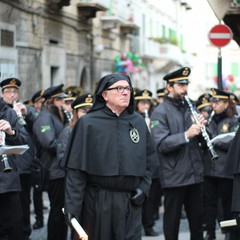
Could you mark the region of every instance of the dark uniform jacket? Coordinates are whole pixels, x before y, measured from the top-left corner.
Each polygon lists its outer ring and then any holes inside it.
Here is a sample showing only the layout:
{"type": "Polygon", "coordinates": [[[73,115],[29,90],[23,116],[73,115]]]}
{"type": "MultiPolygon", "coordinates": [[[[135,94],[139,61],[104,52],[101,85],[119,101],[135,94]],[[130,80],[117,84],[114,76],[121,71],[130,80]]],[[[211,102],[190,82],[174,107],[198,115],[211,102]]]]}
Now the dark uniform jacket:
{"type": "MultiPolygon", "coordinates": [[[[226,171],[225,167],[227,159],[227,156],[228,150],[232,141],[227,142],[225,141],[218,141],[220,142],[214,144],[214,148],[217,153],[219,157],[217,160],[211,160],[208,154],[204,154],[204,164],[205,168],[204,173],[207,177],[208,176],[227,178],[232,178],[232,174],[230,174],[226,171]]],[[[225,115],[224,113],[219,115],[215,115],[209,126],[208,130],[212,137],[213,138],[221,134],[238,131],[237,130],[238,126],[238,120],[236,116],[234,116],[230,118],[225,115]]]]}
{"type": "Polygon", "coordinates": [[[240,140],[240,129],[238,124],[238,129],[234,138],[229,148],[229,150],[226,157],[225,168],[226,173],[232,175],[236,174],[240,174],[240,150],[239,146],[240,140]]]}
{"type": "Polygon", "coordinates": [[[31,165],[35,155],[35,148],[34,143],[32,139],[32,132],[33,124],[36,119],[35,111],[33,107],[26,105],[25,105],[27,109],[28,113],[27,116],[24,117],[26,122],[26,125],[23,125],[29,136],[29,143],[28,141],[29,148],[24,154],[16,156],[18,165],[18,169],[20,174],[30,174],[31,172],[31,165]]]}
{"type": "Polygon", "coordinates": [[[49,175],[49,179],[56,179],[64,177],[65,173],[63,169],[61,169],[57,160],[57,140],[59,135],[64,128],[63,124],[60,120],[57,115],[48,111],[48,110],[43,107],[42,111],[39,114],[37,119],[34,123],[33,129],[34,135],[36,139],[37,157],[41,161],[44,166],[46,166],[50,163],[49,175]]]}
{"type": "MultiPolygon", "coordinates": [[[[29,137],[23,126],[19,125],[16,113],[4,103],[2,99],[0,99],[0,119],[2,119],[7,120],[15,131],[17,133],[13,136],[8,136],[6,133],[6,145],[17,145],[28,144],[29,140],[29,137]]],[[[12,171],[8,173],[3,172],[3,163],[1,160],[0,165],[0,193],[5,193],[10,192],[21,191],[21,189],[19,175],[17,168],[16,155],[8,155],[8,158],[9,164],[12,169],[12,171]]]]}
{"type": "Polygon", "coordinates": [[[186,103],[166,96],[164,102],[155,109],[151,116],[151,131],[153,139],[155,143],[160,163],[160,181],[163,188],[184,186],[203,182],[203,160],[200,147],[199,146],[199,137],[194,137],[188,142],[185,137],[185,131],[187,131],[192,124],[191,113],[186,103]]]}
{"type": "Polygon", "coordinates": [[[59,136],[57,143],[57,161],[58,159],[60,166],[61,164],[62,160],[63,162],[65,152],[67,147],[68,141],[69,140],[72,129],[72,127],[66,126],[63,130],[59,136]]]}

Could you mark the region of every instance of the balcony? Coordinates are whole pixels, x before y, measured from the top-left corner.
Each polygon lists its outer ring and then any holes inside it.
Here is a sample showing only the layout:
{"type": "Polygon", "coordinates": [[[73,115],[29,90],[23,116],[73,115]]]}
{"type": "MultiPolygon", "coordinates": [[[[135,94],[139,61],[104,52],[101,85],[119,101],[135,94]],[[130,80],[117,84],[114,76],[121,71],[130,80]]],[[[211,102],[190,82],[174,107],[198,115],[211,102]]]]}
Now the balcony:
{"type": "Polygon", "coordinates": [[[158,58],[162,59],[175,62],[180,65],[184,63],[184,55],[179,48],[179,47],[174,45],[170,43],[163,43],[165,44],[161,44],[159,49],[160,57],[158,58]]]}
{"type": "Polygon", "coordinates": [[[84,19],[86,20],[90,18],[95,18],[96,16],[96,12],[99,11],[107,11],[108,9],[106,4],[105,1],[81,1],[77,3],[77,6],[80,19],[84,19]]]}
{"type": "Polygon", "coordinates": [[[104,30],[117,28],[118,24],[122,22],[117,16],[101,16],[100,18],[102,22],[102,26],[104,30]]]}
{"type": "Polygon", "coordinates": [[[65,6],[69,6],[70,4],[70,0],[49,0],[50,7],[54,9],[59,9],[65,6]]]}
{"type": "Polygon", "coordinates": [[[160,43],[157,42],[150,39],[145,38],[145,39],[141,41],[141,46],[140,53],[142,57],[143,58],[150,59],[159,58],[160,56],[160,55],[159,51],[155,51],[160,48],[160,43]]]}
{"type": "Polygon", "coordinates": [[[134,35],[138,35],[139,26],[138,26],[132,22],[129,22],[127,21],[120,24],[120,30],[121,34],[125,35],[128,34],[134,35]]]}

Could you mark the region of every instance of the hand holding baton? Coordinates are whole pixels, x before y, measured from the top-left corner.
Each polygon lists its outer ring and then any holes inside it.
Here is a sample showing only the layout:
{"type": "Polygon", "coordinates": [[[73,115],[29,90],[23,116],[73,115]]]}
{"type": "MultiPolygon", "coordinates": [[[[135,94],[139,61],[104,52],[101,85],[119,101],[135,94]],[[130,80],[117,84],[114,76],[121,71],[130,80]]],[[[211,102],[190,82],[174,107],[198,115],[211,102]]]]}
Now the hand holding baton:
{"type": "MultiPolygon", "coordinates": [[[[73,227],[75,231],[76,231],[78,235],[80,240],[88,240],[88,236],[82,227],[79,223],[76,218],[72,217],[68,220],[70,221],[67,221],[71,228],[72,227],[73,227]]],[[[62,210],[65,215],[64,210],[64,209],[62,209],[62,210]]]]}

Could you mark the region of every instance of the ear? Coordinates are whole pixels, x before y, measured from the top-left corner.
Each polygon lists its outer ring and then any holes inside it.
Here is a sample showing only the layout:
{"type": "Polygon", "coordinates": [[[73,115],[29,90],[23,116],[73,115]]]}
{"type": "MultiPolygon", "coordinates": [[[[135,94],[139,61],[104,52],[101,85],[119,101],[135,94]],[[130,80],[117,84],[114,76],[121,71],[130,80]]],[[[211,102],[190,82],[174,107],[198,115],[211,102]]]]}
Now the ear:
{"type": "Polygon", "coordinates": [[[168,92],[171,92],[171,89],[174,87],[172,86],[173,85],[167,84],[166,88],[168,92]]]}
{"type": "Polygon", "coordinates": [[[108,91],[103,91],[102,94],[103,99],[106,101],[108,100],[108,91]]]}
{"type": "Polygon", "coordinates": [[[224,102],[225,109],[227,109],[229,105],[229,102],[225,101],[227,102],[224,102]]]}

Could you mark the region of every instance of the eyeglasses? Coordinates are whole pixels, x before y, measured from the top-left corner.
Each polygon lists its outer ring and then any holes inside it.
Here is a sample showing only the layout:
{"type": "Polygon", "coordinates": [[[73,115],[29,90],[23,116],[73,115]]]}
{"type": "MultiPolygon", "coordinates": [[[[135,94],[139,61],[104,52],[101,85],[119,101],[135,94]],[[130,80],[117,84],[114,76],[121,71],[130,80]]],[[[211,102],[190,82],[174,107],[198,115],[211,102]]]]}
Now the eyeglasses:
{"type": "Polygon", "coordinates": [[[132,87],[128,86],[125,87],[121,86],[116,86],[118,87],[109,88],[105,90],[117,90],[118,93],[123,93],[125,89],[127,92],[132,92],[133,88],[132,90],[132,87]]]}
{"type": "Polygon", "coordinates": [[[15,95],[19,93],[19,91],[13,91],[5,90],[4,93],[9,94],[14,94],[15,95]]]}

